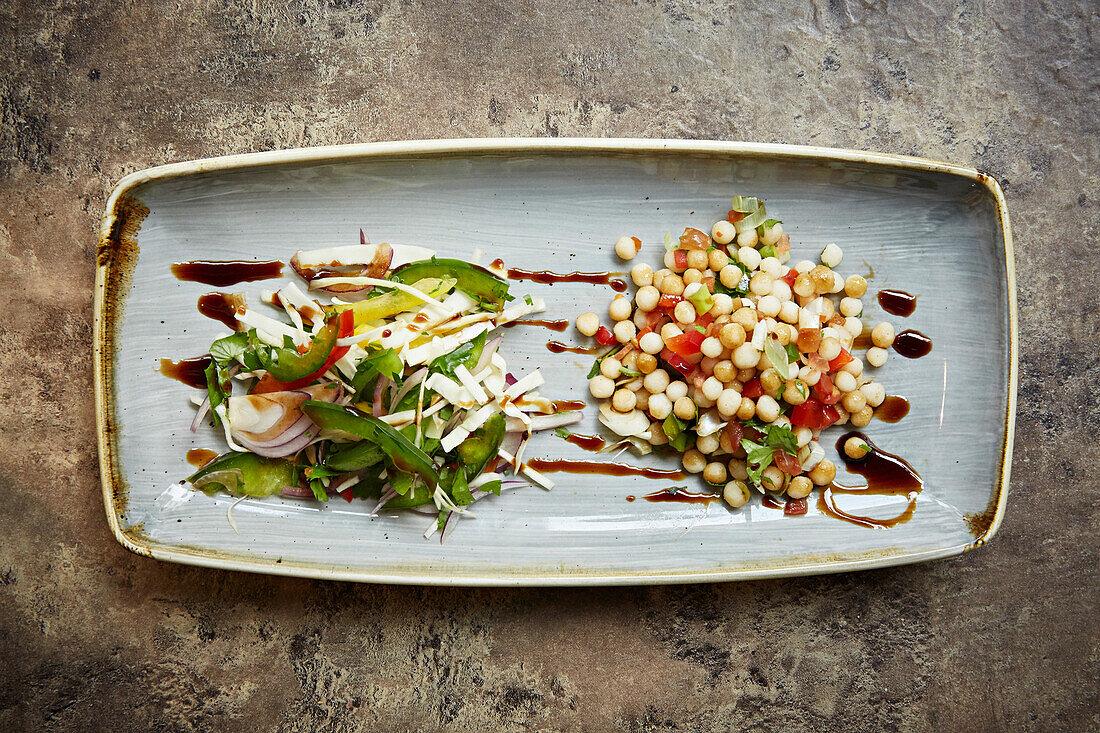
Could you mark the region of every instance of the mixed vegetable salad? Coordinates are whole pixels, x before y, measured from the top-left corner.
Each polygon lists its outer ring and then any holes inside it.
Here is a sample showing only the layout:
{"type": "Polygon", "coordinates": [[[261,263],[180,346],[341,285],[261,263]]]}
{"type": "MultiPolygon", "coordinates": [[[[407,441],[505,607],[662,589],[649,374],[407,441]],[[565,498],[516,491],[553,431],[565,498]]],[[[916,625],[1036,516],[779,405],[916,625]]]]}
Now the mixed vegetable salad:
{"type": "MultiPolygon", "coordinates": [[[[664,267],[656,272],[647,264],[634,265],[630,275],[638,289],[632,302],[621,294],[610,303],[611,330],[592,312],[577,317],[577,330],[609,347],[589,373],[591,394],[600,400],[600,422],[620,436],[652,445],[666,445],[682,454],[683,467],[720,491],[731,506],[740,507],[750,499],[750,487],[786,500],[787,514],[803,514],[812,488],[831,484],[837,472],[818,441],[821,431],[832,425],[866,426],[887,393],[864,369],[884,365],[895,334],[889,322],[865,323],[862,298],[867,292],[867,280],[856,273],[844,278],[836,270],[844,254],[834,243],[822,249],[819,264],[806,259],[790,267],[791,239],[758,198],[736,196],[726,217],[714,224],[710,233],[687,227],[678,238],[666,233],[664,267]],[[867,349],[862,358],[854,352],[867,349]]],[[[624,236],[615,248],[621,259],[632,259],[638,251],[637,239],[624,236]]]]}
{"type": "Polygon", "coordinates": [[[443,530],[455,516],[474,516],[468,507],[485,496],[528,481],[550,490],[553,482],[521,461],[528,439],[535,431],[557,428],[580,420],[580,412],[556,412],[552,402],[538,394],[544,379],[538,369],[517,378],[510,373],[493,332],[503,325],[545,308],[540,298],[512,298],[507,281],[491,270],[466,261],[441,258],[421,247],[369,243],[361,233],[360,244],[297,252],[290,264],[308,287],[292,281],[262,297],[266,303],[255,307],[234,295],[237,331],[211,343],[206,396],[199,404],[192,431],[208,419],[222,429],[229,449],[187,478],[196,489],[257,497],[277,495],[326,501],[335,496],[373,501],[373,508],[415,508],[436,516],[424,536],[443,530]],[[271,317],[273,305],[285,318],[271,317]]]}

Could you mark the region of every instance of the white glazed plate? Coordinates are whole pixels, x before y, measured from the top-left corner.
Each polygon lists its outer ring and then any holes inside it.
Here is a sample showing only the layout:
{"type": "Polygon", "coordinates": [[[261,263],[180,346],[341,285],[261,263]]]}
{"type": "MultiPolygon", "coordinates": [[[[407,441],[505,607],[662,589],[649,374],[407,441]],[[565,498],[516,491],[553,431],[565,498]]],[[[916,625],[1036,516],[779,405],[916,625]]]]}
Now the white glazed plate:
{"type": "MultiPolygon", "coordinates": [[[[114,190],[104,217],[96,291],[96,391],[101,469],[108,522],[122,545],[145,556],[205,566],[357,581],[470,585],[581,585],[733,580],[881,567],[955,555],[990,539],[1004,513],[1012,439],[1016,378],[1015,285],[1007,211],[997,181],[974,170],[918,159],[807,147],[688,141],[531,139],[382,143],[245,155],[164,166],[126,176],[114,190]],[[173,486],[192,470],[184,456],[193,447],[224,451],[224,440],[209,426],[190,433],[192,389],[158,374],[159,359],[200,356],[226,328],[196,312],[197,298],[216,288],[173,278],[170,263],[200,259],[287,259],[297,249],[356,242],[360,226],[376,241],[430,246],[444,256],[468,258],[475,247],[513,267],[561,272],[623,270],[612,249],[619,235],[636,235],[645,243],[638,260],[660,266],[663,233],[691,226],[706,230],[727,211],[731,194],[760,196],[791,235],[794,259],[815,259],[823,244],[836,241],[845,252],[841,273],[875,271],[866,301],[871,319],[885,318],[870,295],[894,287],[920,295],[915,315],[892,322],[930,335],[933,353],[916,361],[894,356],[877,374],[889,393],[906,395],[913,410],[900,424],[874,423],[865,430],[881,448],[904,456],[926,481],[911,520],[885,531],[864,528],[817,513],[791,518],[754,500],[744,508],[625,500],[670,486],[668,481],[557,473],[551,493],[533,486],[478,503],[476,519],[462,521],[444,544],[421,537],[429,518],[403,510],[368,518],[366,502],[247,499],[234,508],[235,532],[225,516],[233,498],[207,495],[173,486]]],[[[553,399],[585,399],[589,357],[548,352],[549,337],[575,342],[580,335],[521,326],[507,331],[502,351],[515,371],[541,367],[549,382],[542,392],[553,399]]],[[[543,318],[573,319],[584,310],[604,312],[613,292],[602,285],[513,283],[512,292],[542,295],[550,308],[543,318]]],[[[902,512],[905,497],[840,496],[844,510],[883,518],[902,512]]],[[[527,457],[594,458],[551,433],[532,441],[527,457]]],[[[620,457],[643,466],[676,467],[672,456],[620,457]]],[[[254,300],[279,280],[230,287],[254,300]]],[[[599,433],[593,405],[576,431],[599,433]]],[[[829,455],[841,428],[832,428],[821,439],[829,455]]]]}

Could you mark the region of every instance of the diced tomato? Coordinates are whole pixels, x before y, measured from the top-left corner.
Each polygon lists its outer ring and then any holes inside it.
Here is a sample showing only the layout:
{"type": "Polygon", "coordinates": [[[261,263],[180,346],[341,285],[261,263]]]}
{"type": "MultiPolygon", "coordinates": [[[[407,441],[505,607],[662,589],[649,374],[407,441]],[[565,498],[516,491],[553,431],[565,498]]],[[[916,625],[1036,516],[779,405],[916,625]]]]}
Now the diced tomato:
{"type": "Polygon", "coordinates": [[[732,210],[728,212],[727,218],[730,223],[733,224],[737,223],[745,217],[746,214],[732,210]]]}
{"type": "Polygon", "coordinates": [[[780,278],[789,286],[793,287],[795,281],[799,275],[798,271],[792,268],[784,275],[780,278]]]}
{"type": "Polygon", "coordinates": [[[787,499],[784,509],[784,514],[787,516],[792,516],[805,515],[808,510],[808,505],[806,499],[787,499]]]}
{"type": "Polygon", "coordinates": [[[344,489],[339,492],[342,497],[349,503],[353,500],[353,492],[351,487],[344,489]]]}
{"type": "Polygon", "coordinates": [[[695,388],[701,390],[703,384],[708,377],[708,375],[701,369],[697,368],[687,377],[688,381],[692,383],[695,388]]]}
{"type": "Polygon", "coordinates": [[[765,433],[752,426],[745,426],[743,429],[743,437],[754,442],[759,442],[763,440],[765,436],[765,433]]]}
{"type": "Polygon", "coordinates": [[[679,295],[666,294],[662,294],[658,303],[658,309],[672,311],[677,304],[683,300],[683,297],[679,295]]]}
{"type": "Polygon", "coordinates": [[[827,427],[837,422],[840,416],[838,411],[835,407],[828,405],[823,407],[822,412],[825,423],[822,428],[827,427]]]}
{"type": "Polygon", "coordinates": [[[764,392],[761,382],[759,378],[754,378],[744,385],[742,392],[742,397],[755,400],[762,396],[764,392]]]}
{"type": "Polygon", "coordinates": [[[801,465],[798,460],[797,457],[781,449],[776,448],[773,452],[773,459],[776,466],[785,473],[793,476],[802,474],[801,465]]]}
{"type": "Polygon", "coordinates": [[[686,270],[688,266],[687,261],[687,250],[679,249],[674,251],[674,265],[679,270],[686,270]]]}
{"type": "Polygon", "coordinates": [[[673,368],[685,377],[691,374],[694,370],[694,366],[688,362],[682,357],[668,349],[664,349],[661,353],[661,358],[673,368]]]}
{"type": "Polygon", "coordinates": [[[841,353],[834,359],[829,362],[829,370],[833,372],[837,371],[847,364],[854,360],[849,352],[842,347],[841,353]]]}
{"type": "Polygon", "coordinates": [[[723,429],[730,442],[731,446],[735,449],[740,446],[744,433],[742,424],[736,419],[731,419],[723,429]]]}
{"type": "Polygon", "coordinates": [[[822,429],[833,423],[826,420],[822,403],[811,396],[802,404],[793,407],[790,418],[792,425],[814,429],[822,429]]]}
{"type": "Polygon", "coordinates": [[[679,238],[680,246],[685,249],[705,251],[709,248],[711,241],[709,235],[698,229],[687,227],[679,238]]]}
{"type": "Polygon", "coordinates": [[[832,381],[827,374],[822,374],[818,382],[814,386],[814,391],[820,401],[825,405],[832,405],[839,401],[840,397],[840,391],[834,386],[832,381]]]}
{"type": "Polygon", "coordinates": [[[714,293],[715,289],[715,279],[713,275],[702,278],[702,282],[707,288],[709,292],[714,293]]]}
{"type": "Polygon", "coordinates": [[[809,353],[807,361],[809,366],[818,371],[823,373],[828,371],[828,361],[821,357],[819,353],[809,353]]]}
{"type": "Polygon", "coordinates": [[[705,338],[704,334],[692,328],[685,333],[671,338],[665,341],[667,349],[682,357],[690,357],[701,353],[701,344],[705,338]]]}
{"type": "Polygon", "coordinates": [[[666,323],[670,321],[667,315],[661,311],[656,309],[647,313],[646,312],[647,324],[647,329],[660,333],[660,328],[666,323]]]}
{"type": "Polygon", "coordinates": [[[605,327],[601,326],[597,331],[596,336],[597,341],[602,345],[607,346],[614,344],[616,340],[613,334],[605,327]]]}
{"type": "Polygon", "coordinates": [[[705,329],[710,326],[714,319],[713,311],[708,311],[707,313],[697,316],[695,324],[705,329]]]}

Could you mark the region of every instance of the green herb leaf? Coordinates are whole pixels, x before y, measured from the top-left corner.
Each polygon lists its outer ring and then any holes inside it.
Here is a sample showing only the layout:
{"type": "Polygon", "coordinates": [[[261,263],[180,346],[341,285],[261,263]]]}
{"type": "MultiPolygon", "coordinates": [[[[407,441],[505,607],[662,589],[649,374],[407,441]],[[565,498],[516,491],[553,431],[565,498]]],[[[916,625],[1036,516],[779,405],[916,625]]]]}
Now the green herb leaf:
{"type": "Polygon", "coordinates": [[[591,379],[599,374],[600,374],[600,368],[603,360],[620,349],[622,347],[616,346],[612,346],[609,350],[595,359],[594,363],[587,376],[588,379],[591,379]]]}
{"type": "Polygon", "coordinates": [[[629,377],[633,378],[642,376],[641,372],[624,367],[620,367],[620,375],[629,377]]]}
{"type": "Polygon", "coordinates": [[[679,241],[671,233],[671,231],[666,231],[664,238],[664,244],[666,252],[675,250],[679,248],[679,241]]]}
{"type": "Polygon", "coordinates": [[[777,339],[769,337],[765,340],[764,351],[766,356],[781,379],[786,380],[790,379],[790,367],[786,350],[779,344],[777,339]]]}
{"type": "Polygon", "coordinates": [[[308,484],[315,497],[320,501],[325,502],[328,500],[328,496],[321,479],[310,480],[308,484]]]}
{"type": "Polygon", "coordinates": [[[555,430],[555,434],[559,437],[563,439],[568,439],[571,434],[565,427],[560,427],[555,430]]]}
{"type": "Polygon", "coordinates": [[[772,424],[767,426],[767,433],[765,441],[769,447],[781,449],[795,456],[798,452],[797,439],[789,428],[772,424]]]}
{"type": "Polygon", "coordinates": [[[766,245],[760,249],[760,254],[762,258],[773,257],[777,257],[777,251],[774,245],[766,245]]]}
{"type": "Polygon", "coordinates": [[[495,480],[486,483],[479,487],[481,491],[493,493],[498,496],[501,494],[502,484],[501,480],[495,480]]]}
{"type": "Polygon", "coordinates": [[[786,346],[786,350],[788,357],[789,364],[798,364],[800,359],[801,355],[796,344],[792,342],[786,346]]]}
{"type": "Polygon", "coordinates": [[[465,506],[473,503],[473,498],[468,486],[467,479],[464,470],[456,470],[455,477],[451,487],[451,495],[457,505],[461,506],[465,506]]]}

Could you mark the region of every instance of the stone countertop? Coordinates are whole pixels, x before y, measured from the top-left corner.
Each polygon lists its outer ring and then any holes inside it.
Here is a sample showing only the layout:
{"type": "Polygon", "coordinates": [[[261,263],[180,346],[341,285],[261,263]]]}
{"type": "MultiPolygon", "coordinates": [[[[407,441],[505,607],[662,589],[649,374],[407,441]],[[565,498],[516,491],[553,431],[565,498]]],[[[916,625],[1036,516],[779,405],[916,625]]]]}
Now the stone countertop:
{"type": "Polygon", "coordinates": [[[556,3],[182,0],[178,3],[13,1],[0,12],[0,253],[4,319],[0,332],[0,433],[6,453],[0,471],[0,727],[4,730],[678,730],[1080,730],[1100,727],[1100,643],[1098,563],[1098,305],[1100,210],[1100,16],[1095,3],[877,2],[744,3],[739,9],[708,2],[556,3]],[[1002,530],[987,548],[942,562],[846,575],[735,584],[613,589],[456,590],[373,586],[268,577],[163,564],[129,554],[112,539],[103,516],[96,464],[90,352],[96,228],[108,191],[123,174],[160,163],[245,151],[383,139],[526,135],[679,137],[815,144],[926,156],[987,169],[1005,186],[1015,232],[1020,302],[1021,380],[1010,506],[1002,530]]]}

